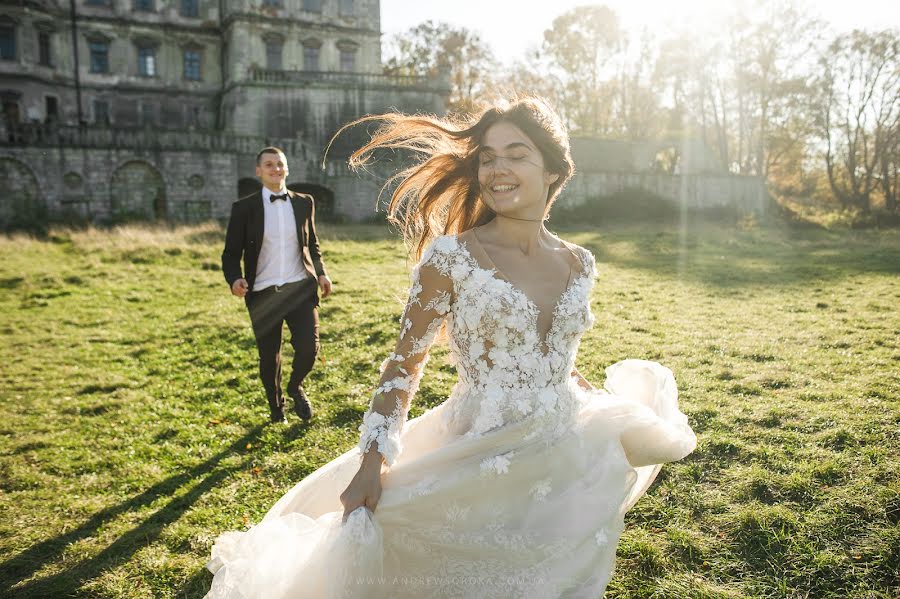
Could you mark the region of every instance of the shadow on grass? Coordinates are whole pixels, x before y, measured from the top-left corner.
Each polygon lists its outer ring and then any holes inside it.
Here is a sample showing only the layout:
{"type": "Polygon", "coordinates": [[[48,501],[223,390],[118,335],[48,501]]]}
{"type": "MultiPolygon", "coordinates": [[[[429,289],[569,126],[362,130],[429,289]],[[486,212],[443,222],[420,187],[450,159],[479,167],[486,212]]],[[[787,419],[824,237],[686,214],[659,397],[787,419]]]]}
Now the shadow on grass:
{"type": "Polygon", "coordinates": [[[35,451],[48,448],[50,446],[46,443],[42,442],[34,442],[26,443],[17,447],[11,451],[8,455],[16,455],[31,451],[35,451]]]}
{"type": "Polygon", "coordinates": [[[0,289],[14,289],[20,286],[20,284],[24,282],[25,279],[22,277],[10,277],[6,278],[0,279],[0,289]]]}
{"type": "Polygon", "coordinates": [[[180,597],[203,597],[207,592],[211,584],[212,574],[204,568],[195,571],[185,583],[181,587],[175,596],[180,597]]]}
{"type": "Polygon", "coordinates": [[[0,564],[0,595],[5,596],[45,598],[50,597],[75,596],[86,581],[98,577],[101,573],[129,560],[134,554],[153,543],[167,526],[178,520],[198,499],[218,485],[233,472],[243,468],[244,464],[223,468],[216,467],[222,459],[245,448],[248,443],[255,442],[264,428],[260,425],[250,430],[242,437],[220,452],[196,467],[162,481],[129,500],[96,513],[82,525],[68,532],[38,543],[0,564]],[[17,583],[31,576],[46,564],[58,562],[71,544],[96,534],[100,528],[122,514],[151,505],[161,497],[171,497],[166,504],[133,529],[125,533],[97,554],[72,565],[60,572],[14,587],[17,583]],[[173,497],[182,487],[197,480],[201,479],[184,493],[173,497]]]}
{"type": "Polygon", "coordinates": [[[106,405],[97,405],[99,406],[85,407],[80,407],[66,408],[62,410],[62,413],[69,415],[73,415],[91,417],[101,416],[111,411],[113,407],[106,405]]]}
{"type": "Polygon", "coordinates": [[[356,425],[361,422],[365,413],[365,408],[347,404],[345,404],[330,414],[328,418],[328,426],[335,428],[346,428],[352,425],[356,425]]]}
{"type": "Polygon", "coordinates": [[[128,389],[130,385],[123,383],[114,383],[112,384],[90,384],[83,387],[76,392],[77,395],[87,395],[99,393],[102,394],[109,394],[123,388],[128,389]]]}

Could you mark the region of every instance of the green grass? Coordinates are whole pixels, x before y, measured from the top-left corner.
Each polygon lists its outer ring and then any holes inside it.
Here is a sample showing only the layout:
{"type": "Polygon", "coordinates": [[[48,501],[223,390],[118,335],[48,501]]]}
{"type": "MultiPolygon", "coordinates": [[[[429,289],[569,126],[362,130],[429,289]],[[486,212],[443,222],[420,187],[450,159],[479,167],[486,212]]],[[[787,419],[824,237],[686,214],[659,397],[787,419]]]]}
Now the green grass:
{"type": "MultiPolygon", "coordinates": [[[[223,231],[215,225],[169,229],[122,228],[110,231],[58,231],[45,240],[15,237],[0,240],[0,562],[0,597],[202,597],[211,577],[202,568],[216,534],[254,522],[294,483],[353,445],[379,365],[394,341],[407,279],[405,252],[397,239],[378,227],[323,227],[323,245],[337,293],[322,306],[322,353],[307,387],[319,413],[313,426],[265,427],[267,411],[255,368],[255,348],[243,303],[229,295],[218,267],[223,231]]],[[[688,459],[664,467],[656,483],[629,515],[608,597],[672,598],[896,598],[900,587],[900,408],[900,316],[900,234],[896,231],[790,231],[775,227],[744,230],[710,224],[686,231],[661,224],[564,231],[562,235],[595,251],[601,275],[593,296],[596,324],[582,342],[578,368],[598,385],[606,365],[630,356],[657,360],[674,369],[684,409],[699,436],[699,447],[688,459]]],[[[440,402],[455,378],[438,349],[416,400],[414,414],[440,402]]]]}

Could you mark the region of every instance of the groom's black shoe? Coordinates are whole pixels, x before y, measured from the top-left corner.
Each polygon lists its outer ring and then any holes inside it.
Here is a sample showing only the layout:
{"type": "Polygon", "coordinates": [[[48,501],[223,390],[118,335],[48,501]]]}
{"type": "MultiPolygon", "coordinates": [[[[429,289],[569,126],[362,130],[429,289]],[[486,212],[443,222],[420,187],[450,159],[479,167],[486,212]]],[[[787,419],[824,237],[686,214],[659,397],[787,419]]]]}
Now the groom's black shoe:
{"type": "Polygon", "coordinates": [[[279,407],[275,409],[270,409],[270,421],[273,423],[279,424],[288,423],[284,413],[283,409],[279,407]]]}
{"type": "Polygon", "coordinates": [[[290,396],[293,400],[294,406],[294,410],[298,417],[304,420],[310,420],[313,414],[311,405],[303,389],[301,388],[295,393],[291,393],[290,396]]]}

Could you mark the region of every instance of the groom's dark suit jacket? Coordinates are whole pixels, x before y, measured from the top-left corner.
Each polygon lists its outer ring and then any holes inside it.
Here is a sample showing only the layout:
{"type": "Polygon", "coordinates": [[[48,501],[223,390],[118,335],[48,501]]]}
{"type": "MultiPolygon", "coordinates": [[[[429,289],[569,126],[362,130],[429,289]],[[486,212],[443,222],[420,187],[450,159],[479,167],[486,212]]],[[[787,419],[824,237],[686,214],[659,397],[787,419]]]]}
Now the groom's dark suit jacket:
{"type": "MultiPolygon", "coordinates": [[[[249,291],[253,291],[259,254],[262,245],[265,221],[262,189],[233,203],[225,241],[225,248],[222,255],[222,265],[225,278],[230,287],[238,279],[243,277],[248,281],[249,291]],[[242,275],[241,260],[242,256],[244,262],[242,275]]],[[[315,212],[314,201],[310,195],[293,192],[288,191],[293,209],[304,268],[312,280],[327,274],[322,261],[314,221],[315,212]]]]}

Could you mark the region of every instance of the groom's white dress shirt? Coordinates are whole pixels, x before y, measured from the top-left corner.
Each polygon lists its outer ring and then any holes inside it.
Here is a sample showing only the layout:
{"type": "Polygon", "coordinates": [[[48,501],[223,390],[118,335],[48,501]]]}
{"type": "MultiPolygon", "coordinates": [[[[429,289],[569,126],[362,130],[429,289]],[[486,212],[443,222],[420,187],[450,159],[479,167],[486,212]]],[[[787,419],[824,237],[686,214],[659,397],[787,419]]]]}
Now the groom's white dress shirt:
{"type": "MultiPolygon", "coordinates": [[[[272,192],[263,186],[262,193],[265,219],[263,239],[258,259],[256,277],[253,291],[260,291],[274,285],[281,285],[302,280],[307,274],[303,266],[294,213],[290,199],[271,201],[272,192]]],[[[282,188],[278,195],[287,193],[286,188],[282,188]]]]}

